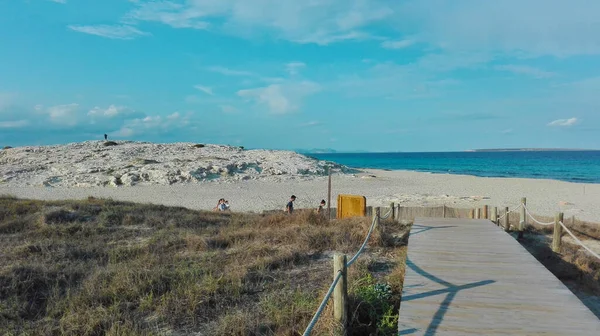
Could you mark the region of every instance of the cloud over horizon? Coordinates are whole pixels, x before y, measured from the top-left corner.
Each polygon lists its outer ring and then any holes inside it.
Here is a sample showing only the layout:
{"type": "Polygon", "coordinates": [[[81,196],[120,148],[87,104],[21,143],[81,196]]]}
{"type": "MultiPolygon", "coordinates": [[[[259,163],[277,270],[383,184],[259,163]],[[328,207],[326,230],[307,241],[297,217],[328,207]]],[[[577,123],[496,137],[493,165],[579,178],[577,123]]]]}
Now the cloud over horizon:
{"type": "Polygon", "coordinates": [[[0,54],[0,140],[31,139],[42,130],[58,141],[111,132],[115,136],[172,140],[188,138],[226,143],[241,141],[256,147],[312,148],[335,137],[337,146],[351,150],[356,148],[422,150],[450,150],[471,148],[469,134],[482,139],[484,147],[600,147],[600,141],[583,129],[600,129],[600,38],[599,2],[548,0],[519,1],[435,0],[411,1],[359,0],[296,1],[292,0],[149,0],[93,2],[52,0],[0,2],[3,19],[0,26],[9,49],[0,54]],[[565,132],[562,138],[541,139],[530,134],[550,128],[579,131],[565,132]],[[437,135],[447,131],[449,140],[440,142],[437,135]],[[511,136],[488,137],[484,131],[511,136]],[[377,133],[382,121],[386,122],[383,133],[377,133]],[[286,137],[294,132],[302,133],[303,137],[286,137]],[[571,118],[559,118],[565,113],[578,115],[571,118]]]}

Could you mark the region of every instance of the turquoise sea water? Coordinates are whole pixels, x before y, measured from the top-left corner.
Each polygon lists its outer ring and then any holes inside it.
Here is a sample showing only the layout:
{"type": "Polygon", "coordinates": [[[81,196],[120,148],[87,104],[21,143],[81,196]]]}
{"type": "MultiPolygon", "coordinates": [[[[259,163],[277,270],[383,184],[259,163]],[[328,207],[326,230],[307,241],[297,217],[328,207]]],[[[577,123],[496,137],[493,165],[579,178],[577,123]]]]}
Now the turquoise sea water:
{"type": "Polygon", "coordinates": [[[548,179],[585,183],[600,183],[600,151],[549,151],[527,152],[457,152],[435,153],[345,153],[323,154],[308,154],[318,159],[331,161],[355,168],[365,168],[420,171],[425,172],[460,174],[487,177],[514,177],[548,179]]]}

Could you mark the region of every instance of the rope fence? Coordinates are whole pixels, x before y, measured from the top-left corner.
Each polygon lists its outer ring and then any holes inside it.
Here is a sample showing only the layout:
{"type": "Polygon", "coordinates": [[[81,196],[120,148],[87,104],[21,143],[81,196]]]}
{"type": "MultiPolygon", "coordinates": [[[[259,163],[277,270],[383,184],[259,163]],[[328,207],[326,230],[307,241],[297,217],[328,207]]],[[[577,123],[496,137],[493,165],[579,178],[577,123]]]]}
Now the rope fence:
{"type": "Polygon", "coordinates": [[[498,216],[498,220],[504,219],[503,218],[511,213],[515,212],[520,209],[523,205],[524,204],[521,204],[517,206],[511,210],[510,210],[503,215],[499,217],[498,216]]]}
{"type": "Polygon", "coordinates": [[[582,247],[592,255],[598,259],[600,260],[600,255],[599,255],[583,244],[567,227],[562,221],[559,221],[559,223],[573,239],[582,247]]]}
{"type": "MultiPolygon", "coordinates": [[[[333,293],[341,278],[346,275],[344,271],[340,270],[335,277],[325,296],[319,306],[309,324],[304,331],[303,336],[308,336],[312,331],[314,327],[318,321],[328,301],[333,293]]],[[[386,215],[381,216],[378,209],[374,214],[373,219],[366,237],[361,246],[354,256],[348,261],[344,264],[344,269],[346,269],[352,265],[360,256],[364,251],[373,232],[375,228],[380,221],[389,218],[392,214],[394,209],[390,208],[386,215]]],[[[344,297],[346,294],[344,292],[344,297]]]]}
{"type": "MultiPolygon", "coordinates": [[[[346,270],[355,263],[364,251],[375,228],[379,224],[380,220],[384,220],[391,217],[396,220],[400,220],[408,215],[414,218],[420,215],[425,215],[425,217],[448,217],[465,218],[466,214],[462,212],[469,209],[457,209],[449,208],[444,205],[443,207],[421,210],[417,211],[410,207],[401,207],[399,204],[396,208],[392,203],[389,209],[385,215],[381,215],[379,208],[374,208],[373,215],[373,219],[364,241],[354,256],[348,261],[343,263],[343,268],[339,269],[335,275],[334,279],[318,308],[304,332],[302,336],[309,336],[323,312],[330,298],[334,295],[334,310],[336,305],[336,287],[340,285],[340,280],[343,280],[345,291],[346,275],[346,270]]],[[[554,225],[554,236],[552,246],[553,251],[557,252],[560,251],[560,241],[561,231],[564,229],[568,235],[572,237],[574,241],[592,256],[600,260],[600,255],[592,250],[587,246],[564,224],[562,212],[553,222],[544,222],[536,218],[531,212],[526,204],[526,199],[522,199],[522,203],[511,209],[507,207],[505,213],[500,216],[498,212],[498,208],[491,208],[491,220],[498,225],[503,218],[506,226],[505,228],[508,233],[509,217],[515,218],[509,214],[515,213],[521,210],[520,215],[519,225],[517,229],[521,239],[527,217],[538,225],[545,226],[554,225]]],[[[476,211],[477,216],[468,218],[479,218],[482,214],[484,219],[488,219],[488,206],[484,206],[484,211],[476,211]]],[[[473,209],[470,216],[473,214],[473,209]]]]}
{"type": "Polygon", "coordinates": [[[546,223],[542,222],[541,222],[534,217],[530,212],[527,206],[521,205],[522,206],[523,206],[525,210],[527,215],[535,222],[540,225],[547,226],[555,224],[555,221],[546,223]]]}
{"type": "MultiPolygon", "coordinates": [[[[552,222],[542,222],[535,218],[531,213],[526,204],[522,203],[514,209],[517,209],[523,207],[526,215],[530,218],[536,223],[543,226],[555,225],[554,230],[557,230],[559,224],[575,241],[575,242],[589,253],[596,258],[600,260],[600,255],[593,251],[571,232],[571,230],[566,226],[562,220],[556,220],[552,222]]],[[[560,246],[560,242],[553,242],[553,249],[559,250],[560,246]]],[[[552,239],[560,239],[560,233],[552,239]]],[[[559,217],[562,218],[562,213],[559,217]]]]}

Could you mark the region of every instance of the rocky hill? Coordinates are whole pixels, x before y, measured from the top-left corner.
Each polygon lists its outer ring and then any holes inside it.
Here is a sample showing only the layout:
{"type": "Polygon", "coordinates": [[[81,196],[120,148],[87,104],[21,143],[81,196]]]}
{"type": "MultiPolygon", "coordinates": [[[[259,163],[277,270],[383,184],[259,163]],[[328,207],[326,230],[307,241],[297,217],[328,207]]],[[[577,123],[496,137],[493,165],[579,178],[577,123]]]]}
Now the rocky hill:
{"type": "Polygon", "coordinates": [[[0,150],[0,184],[21,185],[77,187],[106,186],[131,186],[141,184],[156,184],[169,185],[179,183],[198,183],[210,181],[229,182],[254,179],[275,179],[308,178],[327,174],[327,168],[331,166],[345,171],[345,167],[311,158],[289,151],[255,150],[245,150],[241,147],[185,143],[159,144],[143,142],[117,142],[90,141],[63,145],[9,148],[0,150]]]}

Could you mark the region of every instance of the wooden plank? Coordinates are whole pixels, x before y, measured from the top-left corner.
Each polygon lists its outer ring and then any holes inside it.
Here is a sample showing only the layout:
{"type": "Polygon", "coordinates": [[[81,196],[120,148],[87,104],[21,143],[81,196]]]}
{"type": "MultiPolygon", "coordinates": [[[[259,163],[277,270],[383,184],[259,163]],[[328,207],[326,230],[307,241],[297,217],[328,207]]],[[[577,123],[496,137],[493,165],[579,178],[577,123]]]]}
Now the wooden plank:
{"type": "Polygon", "coordinates": [[[450,219],[438,218],[416,218],[409,239],[407,265],[399,321],[399,335],[591,335],[600,335],[600,321],[578,298],[511,236],[487,220],[450,219]]]}

